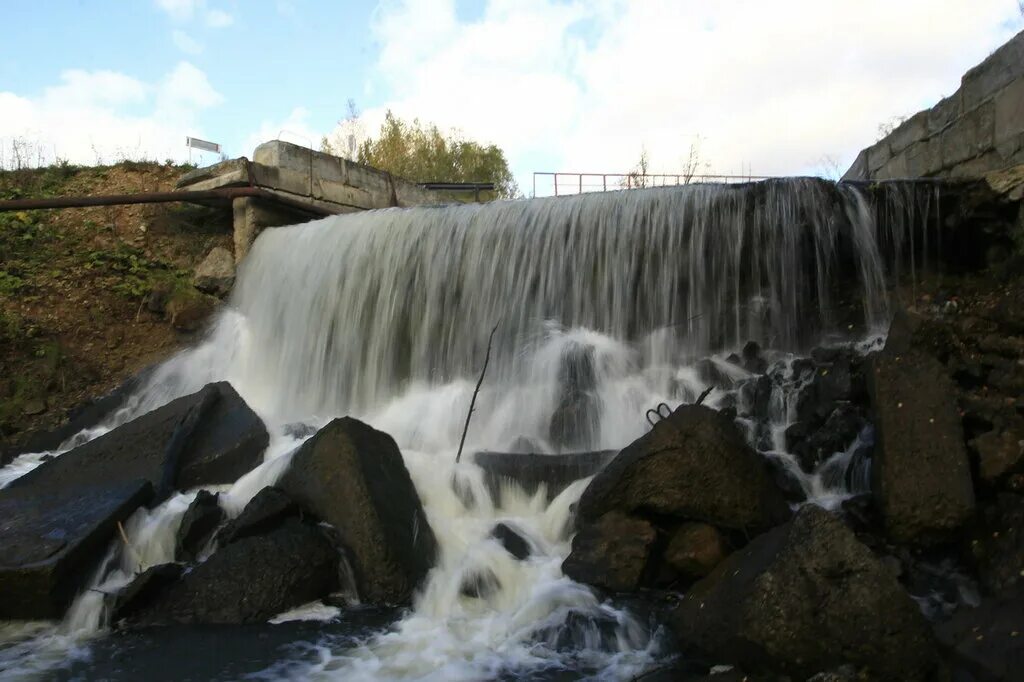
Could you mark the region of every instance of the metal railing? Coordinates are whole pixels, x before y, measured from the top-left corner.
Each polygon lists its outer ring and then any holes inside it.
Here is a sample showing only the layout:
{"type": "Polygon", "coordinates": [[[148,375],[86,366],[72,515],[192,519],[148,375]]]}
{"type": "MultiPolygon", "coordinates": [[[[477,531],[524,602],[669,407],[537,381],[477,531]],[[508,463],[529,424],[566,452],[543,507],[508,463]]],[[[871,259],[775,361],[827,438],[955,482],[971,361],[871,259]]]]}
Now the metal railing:
{"type": "Polygon", "coordinates": [[[671,174],[603,173],[573,172],[533,172],[533,196],[558,196],[636,188],[670,186],[698,183],[735,183],[750,182],[768,179],[771,176],[685,173],[671,174]]]}

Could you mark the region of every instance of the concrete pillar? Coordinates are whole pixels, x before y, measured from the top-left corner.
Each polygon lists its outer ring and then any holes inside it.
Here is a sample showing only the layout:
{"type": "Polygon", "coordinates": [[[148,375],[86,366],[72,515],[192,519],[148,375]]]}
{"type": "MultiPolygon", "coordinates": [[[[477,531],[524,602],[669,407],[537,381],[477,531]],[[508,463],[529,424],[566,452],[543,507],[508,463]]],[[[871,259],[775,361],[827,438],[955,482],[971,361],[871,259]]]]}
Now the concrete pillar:
{"type": "Polygon", "coordinates": [[[239,197],[232,200],[233,220],[234,256],[236,264],[244,258],[256,237],[260,228],[257,224],[256,218],[255,197],[239,197]]]}
{"type": "Polygon", "coordinates": [[[234,252],[235,262],[238,263],[245,257],[259,233],[265,228],[296,224],[315,219],[308,214],[298,211],[293,211],[255,197],[239,197],[232,200],[234,252]]]}

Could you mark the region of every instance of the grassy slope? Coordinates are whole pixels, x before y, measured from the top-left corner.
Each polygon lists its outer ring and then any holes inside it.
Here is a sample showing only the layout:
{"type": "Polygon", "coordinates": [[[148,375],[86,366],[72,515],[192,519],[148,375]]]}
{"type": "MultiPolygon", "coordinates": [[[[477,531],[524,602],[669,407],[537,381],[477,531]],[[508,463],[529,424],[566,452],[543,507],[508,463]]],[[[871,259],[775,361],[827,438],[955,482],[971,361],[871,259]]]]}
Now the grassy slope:
{"type": "MultiPolygon", "coordinates": [[[[143,304],[155,284],[189,290],[192,270],[213,246],[231,247],[230,212],[176,204],[157,204],[0,213],[0,446],[18,442],[28,430],[59,424],[66,410],[86,398],[102,394],[139,369],[172,353],[189,340],[143,304]]],[[[90,168],[66,167],[0,172],[0,199],[170,190],[185,168],[150,163],[125,163],[114,166],[90,168]]]]}

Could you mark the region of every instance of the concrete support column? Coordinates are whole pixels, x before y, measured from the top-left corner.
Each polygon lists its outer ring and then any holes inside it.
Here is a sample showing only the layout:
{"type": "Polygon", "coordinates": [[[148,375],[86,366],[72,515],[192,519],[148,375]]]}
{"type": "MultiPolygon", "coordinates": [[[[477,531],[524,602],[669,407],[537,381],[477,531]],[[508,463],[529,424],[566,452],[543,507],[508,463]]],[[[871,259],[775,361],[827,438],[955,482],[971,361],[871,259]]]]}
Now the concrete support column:
{"type": "Polygon", "coordinates": [[[236,263],[240,262],[248,252],[256,238],[265,228],[296,224],[309,221],[311,217],[304,212],[292,211],[255,197],[239,197],[232,200],[234,253],[236,263]]]}
{"type": "Polygon", "coordinates": [[[238,197],[232,200],[233,220],[234,256],[236,264],[240,262],[248,252],[261,227],[257,225],[255,199],[254,197],[238,197]]]}

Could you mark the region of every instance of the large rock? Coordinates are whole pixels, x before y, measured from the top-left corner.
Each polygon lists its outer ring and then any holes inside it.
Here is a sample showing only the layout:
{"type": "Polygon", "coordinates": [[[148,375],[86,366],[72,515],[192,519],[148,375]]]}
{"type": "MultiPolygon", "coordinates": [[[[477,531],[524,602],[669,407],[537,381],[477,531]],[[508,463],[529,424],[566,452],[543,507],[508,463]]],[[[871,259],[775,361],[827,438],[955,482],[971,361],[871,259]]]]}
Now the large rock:
{"type": "Polygon", "coordinates": [[[978,456],[978,473],[980,480],[990,487],[1000,486],[1006,484],[1014,488],[1021,473],[1024,473],[1024,419],[1018,416],[1010,420],[1004,429],[994,428],[972,440],[971,445],[978,456]]]}
{"type": "Polygon", "coordinates": [[[250,500],[239,515],[224,525],[217,535],[217,543],[223,546],[242,538],[265,533],[290,516],[298,515],[299,511],[294,501],[277,487],[265,487],[250,500]]]}
{"type": "Polygon", "coordinates": [[[577,533],[572,542],[572,551],[562,564],[562,571],[569,577],[580,582],[617,592],[634,591],[640,586],[656,536],[656,531],[648,521],[632,517],[617,511],[611,511],[577,533]]]}
{"type": "Polygon", "coordinates": [[[205,490],[200,490],[183,515],[176,537],[176,550],[175,555],[178,560],[189,561],[194,560],[203,549],[211,538],[224,517],[224,513],[219,504],[217,494],[212,494],[205,490]]]}
{"type": "Polygon", "coordinates": [[[198,392],[176,399],[50,461],[11,483],[7,488],[36,487],[51,488],[137,479],[148,479],[156,488],[160,488],[169,466],[174,464],[175,474],[171,482],[178,488],[185,489],[201,485],[231,483],[261,463],[269,437],[263,422],[227,382],[209,384],[198,392]],[[179,453],[168,452],[176,444],[179,453]],[[186,442],[179,442],[184,435],[186,442]]]}
{"type": "Polygon", "coordinates": [[[869,360],[868,382],[877,435],[872,472],[872,488],[889,536],[896,541],[926,544],[949,539],[973,513],[975,502],[970,469],[952,383],[939,361],[919,351],[898,352],[887,349],[869,360]]]}
{"type": "Polygon", "coordinates": [[[696,520],[731,529],[756,530],[769,528],[789,518],[789,510],[780,490],[773,484],[768,466],[763,457],[750,448],[733,422],[712,409],[697,405],[683,405],[647,433],[622,450],[592,481],[581,497],[577,511],[578,522],[592,522],[610,510],[650,513],[688,520],[696,520]]]}
{"type": "Polygon", "coordinates": [[[961,609],[953,617],[935,628],[937,639],[956,667],[968,673],[971,677],[960,675],[952,679],[974,679],[986,682],[1008,682],[1019,680],[1024,667],[1024,597],[1019,594],[1003,598],[987,600],[978,607],[961,609]]]}
{"type": "Polygon", "coordinates": [[[217,309],[219,302],[216,298],[194,290],[184,291],[178,291],[172,294],[165,307],[165,317],[176,330],[183,332],[193,332],[202,328],[217,309]]]}
{"type": "Polygon", "coordinates": [[[923,680],[935,663],[935,649],[928,626],[914,601],[905,593],[891,572],[835,517],[814,505],[807,505],[790,522],[760,536],[721,563],[708,577],[696,583],[679,605],[673,620],[684,647],[701,653],[720,663],[735,663],[752,672],[771,671],[801,678],[848,663],[864,671],[868,680],[923,680]]]}
{"type": "Polygon", "coordinates": [[[193,281],[196,288],[206,293],[221,297],[230,292],[235,280],[235,259],[231,252],[222,247],[214,247],[195,270],[193,281]]]}
{"type": "Polygon", "coordinates": [[[109,609],[111,622],[116,623],[130,617],[146,606],[164,590],[180,579],[185,567],[181,564],[175,563],[168,563],[152,566],[135,576],[131,581],[115,594],[108,595],[105,599],[106,604],[109,609]]]}
{"type": "Polygon", "coordinates": [[[484,451],[474,453],[473,462],[483,470],[485,483],[495,504],[501,504],[501,491],[504,486],[513,485],[532,496],[544,485],[548,501],[553,499],[573,482],[593,475],[615,456],[615,451],[602,451],[556,454],[510,453],[484,451]]]}
{"type": "Polygon", "coordinates": [[[260,463],[268,438],[264,425],[230,386],[225,383],[209,385],[199,392],[178,399],[43,464],[0,491],[0,618],[58,618],[115,533],[116,523],[128,517],[140,505],[161,502],[177,487],[191,487],[203,484],[230,483],[260,463]]]}
{"type": "Polygon", "coordinates": [[[194,623],[213,624],[234,624],[264,621],[291,608],[325,597],[336,588],[338,553],[318,528],[293,518],[287,520],[268,534],[244,538],[218,550],[206,561],[198,565],[145,606],[131,620],[138,624],[194,623]]]}
{"type": "Polygon", "coordinates": [[[971,530],[969,537],[969,551],[978,572],[981,584],[988,593],[1000,596],[1024,590],[1024,496],[1007,493],[1001,493],[989,504],[983,508],[971,530]]]}
{"type": "Polygon", "coordinates": [[[559,395],[558,404],[549,424],[549,440],[558,450],[582,450],[592,446],[599,433],[600,402],[595,392],[597,381],[593,346],[571,343],[565,347],[560,359],[559,374],[559,395]]]}
{"type": "Polygon", "coordinates": [[[20,487],[0,490],[0,619],[53,619],[61,617],[95,563],[101,559],[119,523],[152,498],[153,486],[143,478],[126,481],[39,490],[20,487]]]}
{"type": "Polygon", "coordinates": [[[366,603],[405,604],[432,566],[437,551],[435,538],[397,445],[390,436],[350,417],[333,420],[294,452],[289,469],[276,484],[303,508],[334,527],[350,554],[360,597],[366,603]]]}
{"type": "Polygon", "coordinates": [[[710,573],[728,554],[727,542],[719,530],[714,527],[704,523],[683,523],[673,534],[664,553],[664,561],[683,578],[691,580],[703,577],[710,573]]]}

